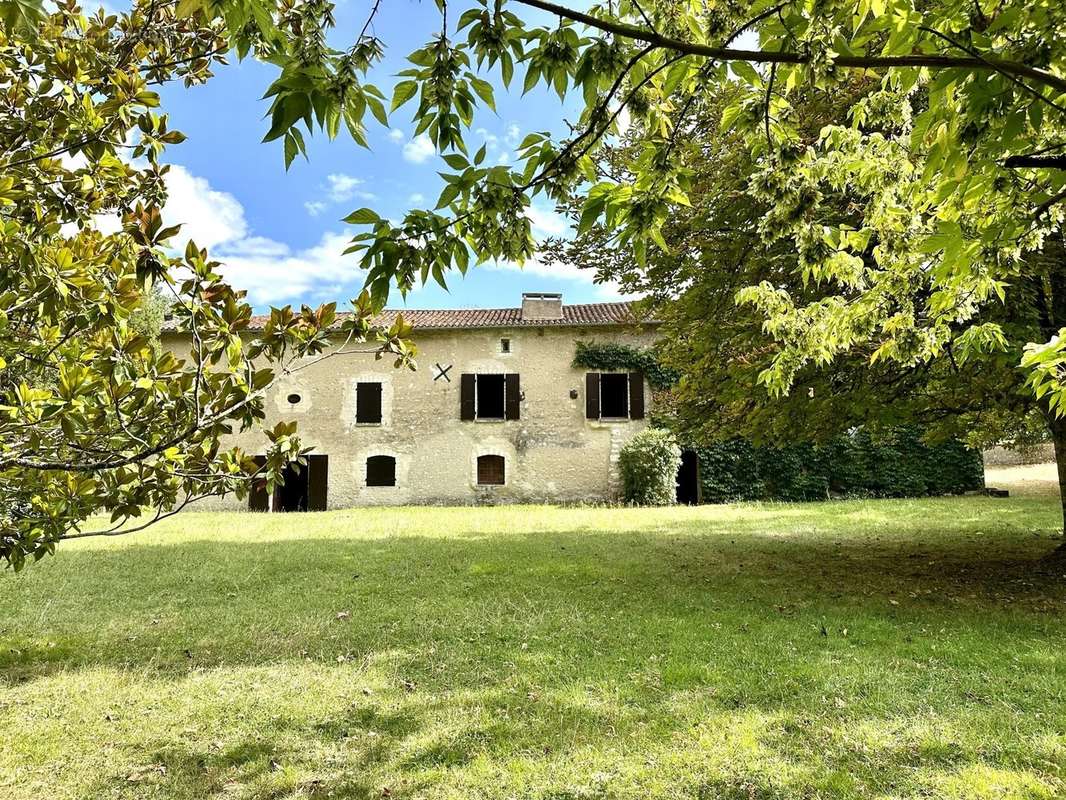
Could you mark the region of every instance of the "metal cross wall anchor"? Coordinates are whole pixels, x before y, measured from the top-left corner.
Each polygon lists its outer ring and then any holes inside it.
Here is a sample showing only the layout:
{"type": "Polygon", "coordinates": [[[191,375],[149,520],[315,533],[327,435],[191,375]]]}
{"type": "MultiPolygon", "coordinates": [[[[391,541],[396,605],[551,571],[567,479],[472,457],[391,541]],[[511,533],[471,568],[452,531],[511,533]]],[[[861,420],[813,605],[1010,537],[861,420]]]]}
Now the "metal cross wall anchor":
{"type": "Polygon", "coordinates": [[[450,383],[450,378],[447,373],[453,368],[453,365],[441,366],[438,361],[435,366],[438,372],[433,379],[435,383],[439,378],[443,378],[450,383]]]}

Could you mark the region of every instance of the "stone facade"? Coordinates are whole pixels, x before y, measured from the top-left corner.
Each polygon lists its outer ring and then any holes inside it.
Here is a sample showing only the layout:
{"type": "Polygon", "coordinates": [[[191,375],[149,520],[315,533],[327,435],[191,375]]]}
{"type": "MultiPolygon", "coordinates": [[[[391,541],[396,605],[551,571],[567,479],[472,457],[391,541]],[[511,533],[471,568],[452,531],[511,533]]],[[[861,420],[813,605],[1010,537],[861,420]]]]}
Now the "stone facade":
{"type": "MultiPolygon", "coordinates": [[[[266,398],[268,421],[295,420],[303,443],[328,458],[325,503],[330,508],[373,505],[602,501],[616,499],[618,490],[616,462],[621,445],[645,425],[652,398],[645,381],[630,402],[635,418],[590,419],[586,405],[587,371],[571,367],[576,340],[610,341],[645,347],[654,341],[654,326],[618,321],[603,312],[607,305],[616,313],[622,304],[562,306],[558,296],[526,297],[525,310],[511,309],[403,313],[415,321],[418,371],[396,370],[389,359],[376,360],[370,355],[342,355],[278,379],[266,398]],[[507,415],[518,419],[462,419],[462,375],[519,376],[507,415]],[[364,423],[357,416],[358,384],[380,384],[380,422],[364,423]],[[375,455],[394,458],[394,486],[368,485],[367,460],[375,455]],[[496,455],[504,458],[503,485],[480,485],[478,458],[496,455]]],[[[262,452],[265,441],[261,433],[251,432],[233,438],[248,453],[262,452]]],[[[486,391],[504,381],[485,378],[486,391]]],[[[488,394],[478,402],[488,409],[488,394]]]]}

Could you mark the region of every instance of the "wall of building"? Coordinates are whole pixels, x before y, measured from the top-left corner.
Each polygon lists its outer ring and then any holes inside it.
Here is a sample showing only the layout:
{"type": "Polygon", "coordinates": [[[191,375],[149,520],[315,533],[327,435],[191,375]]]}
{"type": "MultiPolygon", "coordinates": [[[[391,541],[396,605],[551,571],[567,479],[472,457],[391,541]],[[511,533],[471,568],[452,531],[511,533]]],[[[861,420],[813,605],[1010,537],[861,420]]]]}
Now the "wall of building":
{"type": "MultiPolygon", "coordinates": [[[[375,505],[591,501],[614,500],[618,490],[616,458],[623,443],[646,424],[646,420],[610,421],[585,420],[585,371],[571,368],[575,340],[615,341],[642,347],[653,342],[654,335],[617,326],[591,329],[560,327],[439,331],[424,331],[414,337],[419,350],[417,371],[396,370],[388,358],[377,361],[370,355],[341,355],[280,378],[268,392],[265,404],[269,422],[295,419],[303,443],[328,456],[328,503],[330,508],[375,505]],[[518,421],[460,421],[460,375],[464,373],[519,373],[522,397],[518,421]],[[380,426],[355,423],[356,386],[361,380],[382,383],[382,420],[380,426]],[[367,487],[366,460],[371,455],[390,455],[396,458],[396,487],[367,487]],[[476,485],[477,456],[496,453],[506,458],[506,483],[500,487],[476,485]],[[510,352],[502,352],[501,339],[510,339],[510,352]],[[300,403],[289,403],[289,395],[300,395],[300,403]],[[451,368],[440,378],[440,367],[451,368]]],[[[260,432],[250,432],[232,437],[249,454],[262,453],[266,440],[260,432]]],[[[651,411],[651,392],[644,385],[646,414],[651,411]]],[[[222,507],[236,508],[245,505],[232,499],[221,501],[222,507]]],[[[178,341],[171,341],[174,350],[185,350],[178,341]]]]}

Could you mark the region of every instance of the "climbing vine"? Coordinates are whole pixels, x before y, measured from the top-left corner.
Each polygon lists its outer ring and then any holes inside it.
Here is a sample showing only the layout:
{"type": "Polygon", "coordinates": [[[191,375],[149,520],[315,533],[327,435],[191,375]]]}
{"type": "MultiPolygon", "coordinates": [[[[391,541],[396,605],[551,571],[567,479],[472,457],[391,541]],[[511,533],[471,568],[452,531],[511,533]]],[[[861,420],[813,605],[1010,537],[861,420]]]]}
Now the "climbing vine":
{"type": "Polygon", "coordinates": [[[680,376],[676,371],[661,366],[655,348],[638,348],[616,343],[601,343],[580,340],[576,342],[575,354],[572,364],[574,368],[610,371],[639,371],[643,373],[649,384],[655,390],[662,390],[670,388],[680,376]]]}

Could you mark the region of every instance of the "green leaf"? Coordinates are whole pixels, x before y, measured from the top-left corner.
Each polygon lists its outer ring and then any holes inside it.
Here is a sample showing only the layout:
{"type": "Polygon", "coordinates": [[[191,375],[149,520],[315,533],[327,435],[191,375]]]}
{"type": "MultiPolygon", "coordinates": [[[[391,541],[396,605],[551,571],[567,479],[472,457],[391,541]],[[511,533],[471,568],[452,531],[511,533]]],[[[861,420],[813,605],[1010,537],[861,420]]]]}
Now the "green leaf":
{"type": "Polygon", "coordinates": [[[399,82],[395,87],[390,111],[394,111],[410,100],[418,92],[418,85],[415,80],[399,82]]]}
{"type": "Polygon", "coordinates": [[[493,88],[488,82],[474,76],[470,76],[470,82],[474,90],[477,94],[488,107],[495,112],[496,108],[494,99],[493,88]]]}
{"type": "Polygon", "coordinates": [[[349,224],[373,224],[381,221],[381,217],[371,209],[363,207],[355,211],[343,218],[343,221],[349,224]]]}
{"type": "Polygon", "coordinates": [[[383,104],[380,100],[369,94],[365,96],[366,103],[375,118],[385,127],[389,126],[388,118],[383,104]]]}

